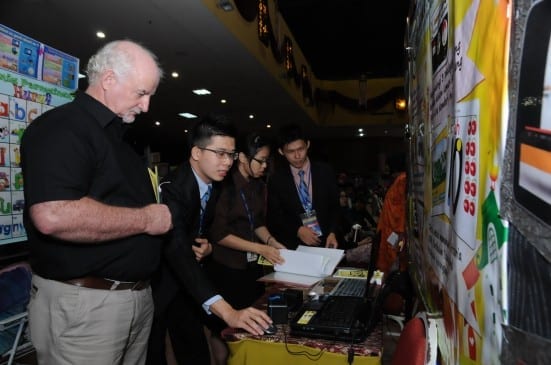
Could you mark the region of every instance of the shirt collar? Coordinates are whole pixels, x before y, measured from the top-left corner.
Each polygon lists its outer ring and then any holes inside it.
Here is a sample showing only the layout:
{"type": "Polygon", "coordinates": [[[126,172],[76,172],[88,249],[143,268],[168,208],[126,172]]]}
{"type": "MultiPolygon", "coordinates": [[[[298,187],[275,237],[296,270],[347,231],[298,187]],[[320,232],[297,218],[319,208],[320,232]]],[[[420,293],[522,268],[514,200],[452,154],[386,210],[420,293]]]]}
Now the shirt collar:
{"type": "Polygon", "coordinates": [[[310,172],[310,163],[309,158],[307,158],[303,166],[299,169],[291,165],[290,164],[291,171],[293,175],[294,176],[298,177],[298,172],[301,170],[303,170],[305,174],[305,176],[308,176],[310,172]]]}
{"type": "Polygon", "coordinates": [[[119,117],[103,104],[95,98],[84,92],[77,92],[74,102],[79,105],[86,109],[86,111],[92,115],[95,120],[99,123],[102,128],[104,128],[114,120],[119,119],[122,125],[122,121],[119,117]]]}
{"type": "Polygon", "coordinates": [[[203,197],[203,196],[208,190],[210,185],[212,188],[212,184],[208,184],[203,181],[198,175],[193,168],[191,168],[196,180],[198,184],[199,190],[199,197],[203,197]]]}

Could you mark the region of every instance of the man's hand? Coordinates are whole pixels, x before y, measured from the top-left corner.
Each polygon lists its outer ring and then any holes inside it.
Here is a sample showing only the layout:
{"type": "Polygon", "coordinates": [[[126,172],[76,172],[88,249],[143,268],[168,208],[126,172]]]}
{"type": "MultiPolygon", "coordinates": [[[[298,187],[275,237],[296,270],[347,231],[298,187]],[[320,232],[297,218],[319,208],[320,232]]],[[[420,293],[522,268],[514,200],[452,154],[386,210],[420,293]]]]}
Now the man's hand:
{"type": "Polygon", "coordinates": [[[250,307],[240,310],[236,310],[228,303],[223,299],[217,301],[210,306],[210,310],[219,317],[223,319],[230,327],[243,329],[252,334],[257,335],[264,335],[264,329],[268,328],[272,321],[270,317],[263,311],[250,307]]]}
{"type": "Polygon", "coordinates": [[[252,334],[260,335],[264,335],[264,329],[269,327],[272,321],[268,315],[264,312],[254,308],[250,307],[240,310],[233,310],[232,316],[231,314],[226,321],[230,327],[241,328],[252,334]]]}
{"type": "Polygon", "coordinates": [[[196,238],[195,241],[201,246],[197,246],[193,245],[192,248],[193,252],[194,250],[195,256],[197,261],[200,261],[212,253],[212,246],[208,241],[207,239],[203,238],[196,238]]]}
{"type": "Polygon", "coordinates": [[[336,248],[338,247],[338,243],[336,237],[334,233],[330,233],[327,238],[325,247],[328,248],[336,248]]]}
{"type": "Polygon", "coordinates": [[[301,226],[298,230],[297,235],[300,240],[304,243],[309,246],[317,246],[320,244],[320,240],[316,233],[311,229],[305,226],[301,226]]]}
{"type": "Polygon", "coordinates": [[[165,233],[172,228],[172,217],[167,205],[161,204],[150,204],[143,208],[146,217],[146,227],[145,232],[152,235],[157,235],[165,233]]]}

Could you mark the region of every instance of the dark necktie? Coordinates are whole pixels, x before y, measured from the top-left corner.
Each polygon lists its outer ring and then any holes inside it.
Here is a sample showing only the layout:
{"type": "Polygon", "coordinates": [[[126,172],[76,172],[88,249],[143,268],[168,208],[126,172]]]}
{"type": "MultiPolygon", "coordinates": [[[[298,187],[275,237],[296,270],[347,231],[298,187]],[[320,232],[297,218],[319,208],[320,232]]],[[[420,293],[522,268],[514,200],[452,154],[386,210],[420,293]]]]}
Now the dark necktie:
{"type": "Polygon", "coordinates": [[[208,185],[208,189],[205,192],[201,198],[201,209],[203,213],[204,211],[207,203],[210,197],[212,187],[210,186],[212,185],[208,185]]]}
{"type": "Polygon", "coordinates": [[[304,178],[305,173],[303,170],[299,170],[298,173],[300,179],[299,182],[299,189],[298,187],[299,195],[300,199],[303,206],[306,211],[310,211],[311,209],[311,203],[308,186],[307,185],[304,178]]]}
{"type": "Polygon", "coordinates": [[[204,226],[203,228],[204,223],[203,222],[204,218],[204,214],[206,207],[208,201],[210,197],[212,186],[208,184],[208,188],[201,198],[200,220],[199,235],[202,235],[204,226]]]}

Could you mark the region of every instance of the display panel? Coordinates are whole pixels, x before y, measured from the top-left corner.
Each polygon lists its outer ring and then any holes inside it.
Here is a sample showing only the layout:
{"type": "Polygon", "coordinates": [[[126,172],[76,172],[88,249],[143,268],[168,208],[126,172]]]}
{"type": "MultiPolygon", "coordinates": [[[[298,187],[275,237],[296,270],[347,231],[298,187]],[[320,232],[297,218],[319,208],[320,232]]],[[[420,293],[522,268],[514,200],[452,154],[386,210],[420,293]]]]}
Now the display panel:
{"type": "Polygon", "coordinates": [[[519,204],[527,209],[544,222],[551,225],[551,45],[550,41],[551,21],[551,2],[547,1],[537,2],[530,10],[524,38],[520,68],[517,111],[515,141],[515,174],[514,195],[519,204]]]}
{"type": "Polygon", "coordinates": [[[1,256],[12,255],[5,244],[26,241],[27,237],[23,221],[23,212],[25,208],[24,183],[21,168],[20,144],[22,136],[27,126],[37,117],[48,110],[72,100],[72,92],[77,89],[79,63],[78,59],[41,43],[0,24],[0,238],[1,256]]]}

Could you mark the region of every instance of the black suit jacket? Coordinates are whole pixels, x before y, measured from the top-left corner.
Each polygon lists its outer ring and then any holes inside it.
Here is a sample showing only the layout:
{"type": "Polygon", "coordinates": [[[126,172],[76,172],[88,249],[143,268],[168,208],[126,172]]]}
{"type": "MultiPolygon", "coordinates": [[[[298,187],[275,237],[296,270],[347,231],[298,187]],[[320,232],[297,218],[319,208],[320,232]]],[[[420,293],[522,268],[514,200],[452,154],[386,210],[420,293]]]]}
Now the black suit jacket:
{"type": "MultiPolygon", "coordinates": [[[[303,244],[297,236],[297,232],[302,224],[300,216],[304,212],[289,164],[277,170],[268,180],[268,198],[267,221],[269,230],[276,238],[280,242],[290,249],[295,249],[298,245],[303,244]]],[[[312,192],[313,197],[312,204],[312,209],[314,209],[323,234],[321,238],[323,246],[329,233],[337,233],[339,208],[336,178],[332,168],[327,164],[310,160],[312,192]]]]}
{"type": "MultiPolygon", "coordinates": [[[[186,162],[180,166],[176,172],[164,179],[161,188],[161,199],[169,208],[172,215],[173,228],[169,233],[164,247],[160,270],[153,282],[153,295],[155,303],[155,310],[157,314],[164,312],[179,291],[186,290],[199,305],[217,294],[214,287],[197,261],[191,247],[196,244],[195,239],[198,235],[200,220],[200,201],[198,184],[189,162],[186,162]]],[[[220,191],[218,184],[213,183],[211,194],[204,213],[204,227],[208,228],[214,217],[215,207],[220,191]]]]}

